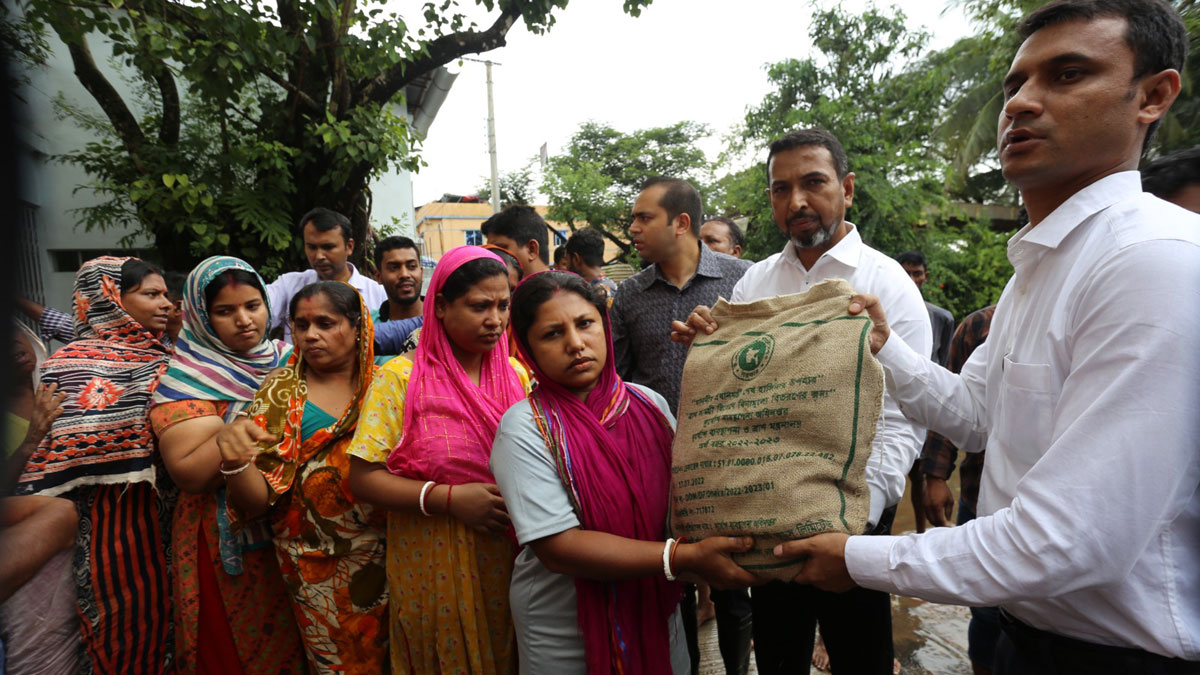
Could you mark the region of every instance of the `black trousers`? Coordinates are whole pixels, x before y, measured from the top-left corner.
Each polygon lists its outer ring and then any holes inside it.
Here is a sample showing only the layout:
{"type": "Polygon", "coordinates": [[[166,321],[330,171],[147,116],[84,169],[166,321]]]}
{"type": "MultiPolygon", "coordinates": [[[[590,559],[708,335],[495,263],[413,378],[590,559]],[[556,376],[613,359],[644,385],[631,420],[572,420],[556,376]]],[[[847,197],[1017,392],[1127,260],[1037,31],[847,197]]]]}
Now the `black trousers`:
{"type": "Polygon", "coordinates": [[[758,671],[762,675],[791,675],[809,673],[816,629],[818,621],[834,674],[889,675],[893,672],[893,651],[890,595],[883,592],[859,588],[843,593],[824,592],[811,586],[776,581],[752,590],[754,650],[758,671]]]}
{"type": "MultiPolygon", "coordinates": [[[[711,596],[715,609],[718,634],[718,644],[727,675],[738,675],[748,672],[752,622],[750,597],[745,589],[720,591],[713,588],[711,596]]],[[[681,606],[685,636],[691,661],[693,675],[698,675],[700,663],[696,609],[697,599],[695,586],[687,584],[681,606]]]]}
{"type": "Polygon", "coordinates": [[[1036,629],[1015,619],[1002,610],[1000,620],[1002,631],[997,642],[993,673],[997,675],[1071,675],[1077,673],[1116,675],[1200,675],[1200,662],[1190,662],[1150,653],[1142,650],[1094,644],[1036,629]]]}
{"type": "MultiPolygon", "coordinates": [[[[819,622],[833,675],[892,675],[894,656],[890,594],[858,587],[844,593],[829,593],[810,586],[775,581],[751,590],[753,621],[754,652],[758,671],[761,675],[779,675],[806,674],[810,671],[816,626],[819,622]]],[[[883,510],[878,525],[867,534],[878,535],[890,533],[896,512],[896,505],[883,510]]]]}

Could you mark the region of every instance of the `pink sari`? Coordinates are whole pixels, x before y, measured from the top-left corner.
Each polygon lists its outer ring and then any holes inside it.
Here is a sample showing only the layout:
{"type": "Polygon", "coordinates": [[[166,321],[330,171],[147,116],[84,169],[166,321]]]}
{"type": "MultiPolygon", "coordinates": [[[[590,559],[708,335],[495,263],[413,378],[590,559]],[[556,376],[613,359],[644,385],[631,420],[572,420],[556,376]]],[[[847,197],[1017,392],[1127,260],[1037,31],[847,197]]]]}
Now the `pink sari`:
{"type": "MultiPolygon", "coordinates": [[[[534,416],[583,528],[639,540],[662,541],[665,537],[671,463],[672,428],[657,405],[619,378],[611,356],[613,352],[611,329],[606,315],[604,323],[609,355],[598,383],[583,402],[544,374],[522,342],[518,340],[524,362],[531,364],[539,385],[529,397],[534,416]]],[[[578,621],[584,639],[587,673],[632,675],[671,672],[668,620],[679,603],[681,586],[658,575],[609,583],[576,578],[578,621]]]]}
{"type": "Polygon", "coordinates": [[[502,263],[499,257],[481,247],[463,246],[453,249],[442,257],[433,274],[423,311],[424,320],[404,403],[404,429],[401,439],[388,458],[387,465],[390,473],[420,480],[432,480],[442,484],[460,484],[473,482],[496,483],[488,467],[492,444],[500,419],[506,410],[524,397],[524,390],[510,362],[507,340],[502,340],[483,357],[479,385],[474,384],[454,355],[445,330],[435,313],[435,299],[449,275],[471,260],[489,258],[502,263]]]}

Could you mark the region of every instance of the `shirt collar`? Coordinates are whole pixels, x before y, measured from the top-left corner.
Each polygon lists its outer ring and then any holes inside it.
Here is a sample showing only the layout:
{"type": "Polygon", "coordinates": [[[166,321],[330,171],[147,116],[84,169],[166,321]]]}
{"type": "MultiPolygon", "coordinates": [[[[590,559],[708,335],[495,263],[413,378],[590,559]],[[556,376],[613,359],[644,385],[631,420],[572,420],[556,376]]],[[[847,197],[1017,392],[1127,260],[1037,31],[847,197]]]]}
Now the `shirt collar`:
{"type": "MultiPolygon", "coordinates": [[[[699,249],[699,257],[697,270],[694,276],[701,276],[713,278],[721,278],[726,275],[716,254],[701,242],[697,242],[699,249]]],[[[659,264],[655,263],[650,266],[654,273],[645,275],[637,281],[642,291],[646,290],[656,281],[660,280],[664,283],[671,285],[662,272],[659,264]]]]}
{"type": "MultiPolygon", "coordinates": [[[[863,247],[863,242],[860,234],[854,224],[847,221],[848,230],[841,240],[818,258],[818,263],[827,257],[831,258],[853,269],[857,268],[861,259],[863,247]]],[[[794,243],[789,240],[784,249],[783,258],[790,263],[799,267],[805,269],[799,258],[794,243]]]]}
{"type": "Polygon", "coordinates": [[[1051,249],[1057,248],[1068,235],[1089,217],[1109,207],[1142,191],[1140,173],[1136,171],[1124,171],[1107,176],[1076,192],[1039,224],[1026,226],[1010,239],[1008,246],[1010,252],[1023,243],[1037,244],[1051,249]]]}

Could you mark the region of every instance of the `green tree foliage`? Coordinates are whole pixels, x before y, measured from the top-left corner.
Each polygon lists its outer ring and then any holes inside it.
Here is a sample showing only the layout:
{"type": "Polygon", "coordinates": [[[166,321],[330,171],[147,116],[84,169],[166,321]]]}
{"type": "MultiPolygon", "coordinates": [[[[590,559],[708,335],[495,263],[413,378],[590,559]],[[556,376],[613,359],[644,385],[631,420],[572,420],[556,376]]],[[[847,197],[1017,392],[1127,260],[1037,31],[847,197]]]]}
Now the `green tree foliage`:
{"type": "Polygon", "coordinates": [[[667,176],[688,180],[704,194],[711,180],[711,170],[703,153],[695,144],[712,133],[705,125],[685,121],[666,127],[638,130],[628,134],[598,122],[585,122],[572,137],[562,154],[550,157],[542,188],[550,203],[548,219],[566,223],[572,231],[588,225],[597,228],[622,250],[621,259],[636,263],[636,254],[624,233],[631,219],[631,208],[644,181],[654,176],[667,176]]]}
{"type": "MultiPolygon", "coordinates": [[[[1017,28],[1023,16],[1043,4],[1043,0],[955,0],[975,26],[976,34],[961,39],[948,48],[930,56],[928,63],[945,73],[948,83],[946,107],[935,137],[953,167],[947,178],[947,187],[955,197],[971,201],[1017,203],[1017,194],[1003,183],[996,153],[996,126],[1002,107],[1002,82],[1020,44],[1017,28]]],[[[1200,70],[1200,4],[1195,0],[1174,0],[1172,4],[1179,10],[1187,27],[1191,48],[1182,77],[1183,85],[1180,96],[1160,126],[1148,156],[1153,157],[1200,143],[1200,92],[1196,75],[1200,70]]]]}
{"type": "MultiPolygon", "coordinates": [[[[80,212],[87,227],[132,226],[153,241],[167,266],[184,270],[199,258],[219,252],[237,253],[258,265],[268,274],[301,264],[302,258],[293,231],[295,220],[312,206],[326,206],[350,215],[359,244],[369,238],[370,179],[391,167],[416,168],[418,143],[403,117],[405,87],[459,57],[503,47],[508,30],[519,20],[535,33],[549,29],[567,0],[472,0],[493,14],[492,24],[480,28],[466,18],[455,0],[428,2],[419,16],[403,16],[372,0],[92,0],[68,3],[55,0],[23,0],[7,27],[32,62],[43,58],[49,32],[66,44],[78,78],[103,113],[95,117],[69,105],[63,110],[92,133],[95,140],[64,157],[87,170],[100,203],[80,212]],[[93,56],[90,42],[109,42],[120,73],[101,67],[93,56]],[[120,74],[133,79],[138,96],[127,101],[112,83],[120,74]]],[[[636,16],[650,0],[622,0],[625,11],[636,16]]]]}
{"type": "MultiPolygon", "coordinates": [[[[535,199],[533,160],[522,167],[511,171],[501,172],[497,178],[501,209],[513,205],[528,205],[533,203],[535,199]]],[[[477,190],[476,196],[483,202],[489,202],[491,198],[491,184],[490,177],[482,177],[480,186],[477,190]]]]}
{"type": "Polygon", "coordinates": [[[943,186],[948,166],[934,133],[945,105],[948,80],[944,63],[925,59],[928,34],[908,29],[899,9],[888,11],[870,8],[858,16],[835,8],[814,13],[809,35],[815,51],[809,59],[791,59],[767,66],[771,90],[760,103],[751,106],[722,163],[753,157],[757,161],[745,169],[718,179],[714,204],[722,215],[748,215],[747,256],[757,260],[779,251],[785,242],[775,226],[766,192],[766,149],[771,141],[796,128],[819,127],[834,133],[843,143],[856,176],[854,202],[847,215],[870,245],[892,256],[911,249],[922,250],[930,261],[930,274],[946,287],[931,289],[929,296],[959,316],[996,300],[1011,269],[1004,256],[1003,236],[993,235],[985,227],[955,219],[943,186]]]}

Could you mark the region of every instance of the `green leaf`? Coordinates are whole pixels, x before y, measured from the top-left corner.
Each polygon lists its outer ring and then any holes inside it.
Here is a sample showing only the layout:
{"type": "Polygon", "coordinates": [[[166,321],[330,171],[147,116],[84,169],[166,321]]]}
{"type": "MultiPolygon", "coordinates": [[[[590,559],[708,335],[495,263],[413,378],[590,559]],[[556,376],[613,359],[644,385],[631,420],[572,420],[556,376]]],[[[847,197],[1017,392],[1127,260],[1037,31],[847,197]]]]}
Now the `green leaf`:
{"type": "Polygon", "coordinates": [[[175,176],[171,174],[162,174],[162,180],[163,184],[168,188],[172,188],[175,184],[176,180],[175,176]]]}

